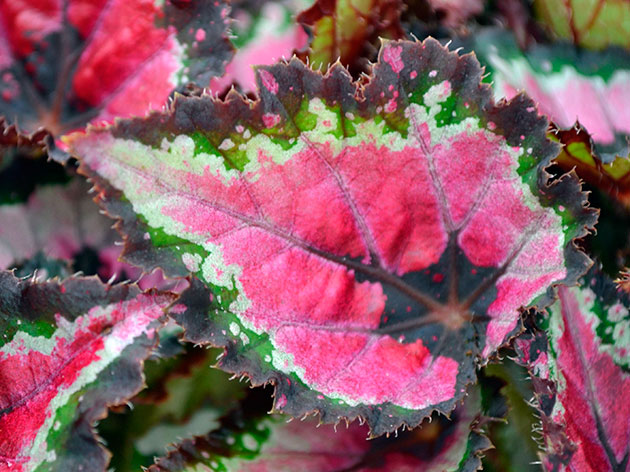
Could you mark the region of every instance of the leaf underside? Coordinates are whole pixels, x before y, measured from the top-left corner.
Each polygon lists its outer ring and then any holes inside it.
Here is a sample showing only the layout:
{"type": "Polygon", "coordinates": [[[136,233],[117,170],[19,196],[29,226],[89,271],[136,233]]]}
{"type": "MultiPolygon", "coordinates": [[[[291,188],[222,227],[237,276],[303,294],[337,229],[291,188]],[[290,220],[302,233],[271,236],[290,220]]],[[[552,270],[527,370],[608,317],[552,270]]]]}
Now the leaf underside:
{"type": "Polygon", "coordinates": [[[539,408],[541,412],[546,450],[545,461],[548,469],[566,467],[570,470],[630,471],[630,426],[628,422],[630,403],[630,297],[618,290],[610,279],[594,268],[582,279],[580,287],[560,288],[558,301],[548,309],[548,314],[542,321],[544,332],[535,333],[517,343],[520,361],[526,365],[532,374],[539,408]]]}
{"type": "Polygon", "coordinates": [[[572,245],[596,221],[574,176],[566,175],[549,185],[544,169],[558,149],[544,137],[547,125],[528,98],[520,95],[507,105],[494,106],[488,86],[480,85],[481,70],[474,57],[452,54],[432,39],[422,43],[386,42],[366,87],[353,82],[345,69],[336,65],[324,77],[297,61],[258,69],[259,101],[251,102],[232,92],[223,102],[209,97],[177,97],[170,110],[70,137],[68,141],[83,170],[96,184],[101,203],[125,237],[125,260],[149,270],[160,265],[168,275],[196,274],[197,278],[172,314],[186,330],[186,340],[226,347],[220,368],[249,376],[254,384],[275,383],[275,410],[298,416],[317,410],[325,423],[362,416],[376,436],[406,425],[415,426],[436,409],[447,414],[464,395],[467,384],[475,381],[475,368],[520,330],[519,315],[521,306],[546,306],[553,297],[552,284],[573,282],[588,268],[589,260],[572,245]]]}
{"type": "Polygon", "coordinates": [[[77,278],[41,283],[17,280],[11,272],[0,272],[0,419],[0,469],[16,471],[54,470],[104,470],[109,455],[98,442],[92,430],[93,423],[105,416],[108,406],[122,403],[135,394],[143,385],[142,361],[149,356],[156,341],[156,330],[163,323],[165,309],[174,300],[170,294],[141,293],[135,285],[107,286],[95,278],[77,278]]]}

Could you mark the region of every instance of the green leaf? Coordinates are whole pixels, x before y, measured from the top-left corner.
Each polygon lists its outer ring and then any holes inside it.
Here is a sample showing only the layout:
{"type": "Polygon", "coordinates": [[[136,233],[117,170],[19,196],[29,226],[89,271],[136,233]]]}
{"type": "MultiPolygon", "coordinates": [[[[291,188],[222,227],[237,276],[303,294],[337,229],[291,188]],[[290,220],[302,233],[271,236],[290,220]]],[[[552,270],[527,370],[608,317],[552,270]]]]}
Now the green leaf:
{"type": "Polygon", "coordinates": [[[630,49],[630,4],[624,0],[534,0],[534,9],[538,19],[559,37],[570,40],[577,45],[592,49],[603,49],[609,46],[619,46],[630,49]]]}

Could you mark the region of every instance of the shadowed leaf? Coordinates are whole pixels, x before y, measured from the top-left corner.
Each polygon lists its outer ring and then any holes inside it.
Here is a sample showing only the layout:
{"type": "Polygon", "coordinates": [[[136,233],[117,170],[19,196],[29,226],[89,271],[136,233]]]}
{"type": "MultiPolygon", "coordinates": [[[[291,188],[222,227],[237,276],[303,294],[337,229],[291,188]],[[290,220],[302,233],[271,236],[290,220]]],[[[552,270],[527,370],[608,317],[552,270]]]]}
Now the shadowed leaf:
{"type": "Polygon", "coordinates": [[[317,472],[360,471],[412,471],[421,470],[426,472],[469,471],[479,470],[480,457],[491,445],[483,433],[478,419],[481,408],[479,391],[475,388],[465,403],[453,412],[451,421],[441,416],[415,430],[400,432],[394,437],[383,437],[367,441],[368,428],[355,423],[348,426],[317,425],[315,420],[286,422],[286,418],[275,416],[264,418],[258,417],[247,419],[236,413],[223,420],[222,428],[205,436],[184,441],[166,456],[156,460],[156,464],[150,468],[150,472],[180,472],[198,470],[210,467],[214,470],[238,470],[243,472],[264,470],[317,472]]]}
{"type": "Polygon", "coordinates": [[[317,0],[310,8],[299,14],[297,21],[311,29],[313,37],[309,51],[303,56],[308,57],[313,68],[325,68],[339,60],[354,73],[367,71],[368,61],[375,57],[379,38],[396,39],[404,38],[405,34],[400,24],[400,15],[404,6],[402,0],[317,0]]]}

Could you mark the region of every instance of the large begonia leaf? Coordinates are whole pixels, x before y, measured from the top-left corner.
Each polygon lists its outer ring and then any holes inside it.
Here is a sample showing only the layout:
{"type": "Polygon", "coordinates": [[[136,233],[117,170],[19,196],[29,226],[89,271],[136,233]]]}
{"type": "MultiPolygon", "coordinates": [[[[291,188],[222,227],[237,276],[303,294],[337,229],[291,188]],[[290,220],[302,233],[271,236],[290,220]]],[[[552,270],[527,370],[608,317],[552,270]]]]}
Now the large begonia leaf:
{"type": "Polygon", "coordinates": [[[41,0],[29,2],[2,2],[0,10],[0,113],[27,133],[43,127],[56,136],[82,126],[90,120],[110,120],[117,116],[143,115],[151,108],[161,108],[171,92],[192,80],[207,85],[211,77],[221,75],[232,54],[232,47],[227,38],[228,7],[224,1],[134,0],[41,0]]]}
{"type": "Polygon", "coordinates": [[[474,471],[479,469],[481,456],[491,445],[484,435],[480,421],[481,401],[479,391],[475,388],[464,404],[454,411],[450,420],[441,416],[415,430],[401,432],[395,437],[384,437],[367,441],[368,427],[355,422],[348,426],[319,425],[313,420],[288,422],[281,416],[243,418],[244,414],[234,413],[223,420],[222,427],[204,436],[183,441],[165,457],[159,458],[149,472],[190,472],[198,470],[238,470],[243,472],[269,470],[284,472],[300,470],[305,472],[362,471],[423,471],[427,472],[474,471]]]}
{"type": "Polygon", "coordinates": [[[273,381],[276,387],[275,409],[295,415],[317,410],[325,422],[362,415],[376,435],[395,430],[401,424],[416,425],[435,409],[448,413],[474,380],[477,361],[484,362],[519,329],[520,307],[550,303],[554,284],[574,281],[588,267],[588,259],[572,245],[595,220],[575,177],[567,175],[550,184],[545,169],[558,148],[545,139],[547,122],[524,95],[501,107],[492,104],[490,88],[479,83],[482,72],[474,57],[452,54],[432,39],[423,43],[387,42],[364,89],[339,65],[323,77],[298,61],[258,69],[260,101],[248,102],[234,92],[224,102],[210,97],[178,97],[168,111],[75,135],[68,140],[84,171],[96,182],[101,202],[125,235],[125,259],[148,270],[160,265],[168,275],[197,274],[174,315],[185,328],[187,340],[227,347],[219,367],[250,377],[255,385],[273,381]]]}
{"type": "Polygon", "coordinates": [[[543,416],[543,425],[548,455],[545,461],[548,467],[577,471],[630,471],[630,422],[630,329],[630,297],[622,292],[603,274],[593,269],[584,279],[580,287],[560,288],[558,301],[548,309],[548,315],[543,321],[546,333],[538,333],[518,342],[521,360],[530,368],[534,378],[538,404],[543,416]]]}
{"type": "Polygon", "coordinates": [[[314,68],[326,68],[338,60],[353,72],[363,72],[367,70],[368,61],[376,56],[378,38],[399,39],[407,37],[400,24],[400,15],[403,8],[402,0],[317,0],[310,8],[304,11],[297,17],[297,21],[312,30],[313,37],[307,57],[314,68]]]}
{"type": "Polygon", "coordinates": [[[270,65],[282,59],[288,59],[295,53],[304,50],[308,45],[309,39],[304,27],[295,21],[295,17],[299,10],[305,7],[308,2],[301,0],[285,0],[281,1],[266,1],[257,9],[246,3],[241,6],[238,2],[232,5],[232,32],[231,41],[236,49],[234,56],[227,66],[223,76],[212,79],[209,87],[213,92],[222,93],[231,85],[235,85],[237,90],[247,93],[253,92],[257,89],[253,65],[270,65]]]}
{"type": "Polygon", "coordinates": [[[593,49],[602,49],[608,46],[618,46],[630,48],[630,4],[625,0],[534,0],[534,9],[539,20],[543,22],[553,33],[562,38],[568,39],[577,45],[593,49]]]}
{"type": "Polygon", "coordinates": [[[142,387],[142,362],[149,355],[156,340],[156,330],[163,322],[165,310],[174,298],[166,294],[141,293],[134,285],[107,286],[95,278],[71,278],[61,282],[55,281],[40,284],[16,279],[11,272],[0,272],[0,413],[0,469],[16,471],[55,470],[104,470],[108,460],[107,453],[98,443],[92,431],[92,423],[105,416],[107,406],[122,403],[142,387]]]}

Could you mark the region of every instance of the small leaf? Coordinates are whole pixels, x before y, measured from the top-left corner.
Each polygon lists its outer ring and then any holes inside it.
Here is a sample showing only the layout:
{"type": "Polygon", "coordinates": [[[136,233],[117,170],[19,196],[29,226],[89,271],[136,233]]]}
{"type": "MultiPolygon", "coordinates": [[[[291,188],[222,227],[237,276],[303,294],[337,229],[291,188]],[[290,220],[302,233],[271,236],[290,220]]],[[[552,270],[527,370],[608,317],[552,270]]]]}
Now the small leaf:
{"type": "Polygon", "coordinates": [[[270,65],[280,60],[292,57],[294,53],[302,51],[308,46],[309,38],[303,26],[296,23],[295,16],[299,7],[305,2],[288,0],[263,2],[258,11],[250,5],[233,4],[232,16],[235,20],[232,25],[231,39],[236,51],[223,76],[213,78],[210,84],[210,88],[213,92],[220,93],[226,91],[229,86],[235,85],[238,90],[244,93],[250,93],[256,91],[256,83],[253,65],[270,65]]]}
{"type": "Polygon", "coordinates": [[[367,441],[368,428],[357,423],[346,426],[317,425],[315,420],[286,422],[286,418],[275,416],[250,419],[244,421],[234,414],[224,420],[222,428],[205,436],[183,441],[165,457],[157,459],[149,472],[182,472],[200,470],[210,467],[214,470],[238,470],[244,472],[266,470],[284,472],[300,471],[309,472],[331,472],[344,470],[404,471],[421,470],[426,472],[475,471],[480,465],[479,458],[491,445],[478,426],[478,413],[481,409],[479,391],[475,388],[465,403],[453,412],[451,420],[440,416],[418,429],[398,433],[395,437],[384,437],[367,441]]]}
{"type": "Polygon", "coordinates": [[[112,246],[116,238],[116,233],[111,228],[111,221],[99,214],[98,208],[92,201],[88,191],[90,187],[83,179],[74,178],[70,182],[39,186],[30,194],[25,202],[0,205],[0,269],[6,269],[28,260],[41,252],[48,258],[77,262],[83,251],[91,250],[96,263],[90,265],[98,267],[98,251],[103,248],[112,246]]]}
{"type": "Polygon", "coordinates": [[[491,102],[489,88],[480,85],[481,68],[471,56],[458,57],[431,39],[423,43],[387,42],[365,89],[338,65],[324,77],[297,61],[259,69],[260,100],[252,103],[233,93],[224,102],[208,97],[177,97],[170,111],[75,135],[69,141],[85,172],[96,182],[103,205],[125,235],[125,259],[148,270],[160,265],[168,275],[198,275],[173,316],[185,327],[188,341],[227,347],[221,368],[251,377],[254,384],[274,383],[277,389],[275,409],[297,416],[317,410],[326,423],[362,415],[377,436],[403,425],[415,426],[434,410],[449,412],[474,380],[476,362],[486,362],[500,346],[520,331],[519,316],[521,306],[546,306],[553,298],[552,284],[576,281],[589,262],[571,243],[596,221],[575,178],[567,175],[550,185],[544,169],[558,149],[544,138],[547,124],[524,95],[499,108],[491,102]]]}
{"type": "Polygon", "coordinates": [[[141,0],[113,0],[106,2],[82,2],[78,0],[52,2],[3,2],[0,8],[0,78],[0,113],[27,133],[43,128],[55,136],[77,129],[90,121],[112,120],[116,116],[144,115],[149,109],[162,107],[172,90],[183,87],[188,81],[196,81],[206,87],[211,77],[221,75],[233,51],[227,37],[227,16],[229,8],[224,1],[181,1],[149,2],[141,0]]]}
{"type": "Polygon", "coordinates": [[[589,185],[602,191],[613,199],[619,202],[627,208],[630,208],[630,156],[616,156],[611,162],[604,162],[597,152],[591,137],[586,130],[578,123],[573,127],[567,130],[552,130],[551,138],[562,144],[562,150],[554,161],[562,170],[567,171],[574,169],[578,176],[589,185]]]}
{"type": "Polygon", "coordinates": [[[617,290],[613,283],[597,270],[593,270],[583,280],[580,287],[560,288],[558,301],[548,309],[548,318],[545,322],[549,347],[546,346],[544,333],[520,342],[521,360],[525,362],[536,377],[538,403],[547,423],[547,428],[554,436],[547,439],[550,464],[566,462],[570,471],[630,471],[630,422],[630,331],[630,297],[617,290]],[[561,426],[574,449],[573,455],[557,433],[561,426]]]}
{"type": "Polygon", "coordinates": [[[574,44],[593,49],[603,49],[609,46],[619,46],[630,49],[630,4],[624,0],[534,0],[534,9],[539,20],[559,37],[571,40],[574,44]]]}
{"type": "Polygon", "coordinates": [[[156,340],[155,332],[162,322],[165,310],[175,297],[167,294],[140,293],[137,287],[130,285],[107,286],[95,278],[71,278],[61,282],[36,283],[18,280],[9,272],[0,272],[0,413],[0,468],[16,471],[31,471],[41,467],[50,470],[104,470],[108,460],[107,453],[99,444],[92,430],[93,423],[104,417],[108,406],[123,403],[140,389],[143,383],[142,362],[149,355],[156,340]]]}
{"type": "Polygon", "coordinates": [[[484,0],[427,0],[429,5],[440,18],[442,23],[446,26],[452,28],[456,28],[465,24],[470,18],[483,12],[484,6],[484,0]]]}
{"type": "Polygon", "coordinates": [[[378,38],[397,39],[405,38],[405,34],[400,24],[400,13],[404,7],[402,0],[371,0],[367,1],[349,0],[316,0],[312,6],[298,15],[297,21],[311,29],[313,37],[308,57],[312,66],[316,69],[323,67],[324,69],[338,60],[352,71],[362,72],[367,70],[367,64],[375,55],[378,38]]]}

